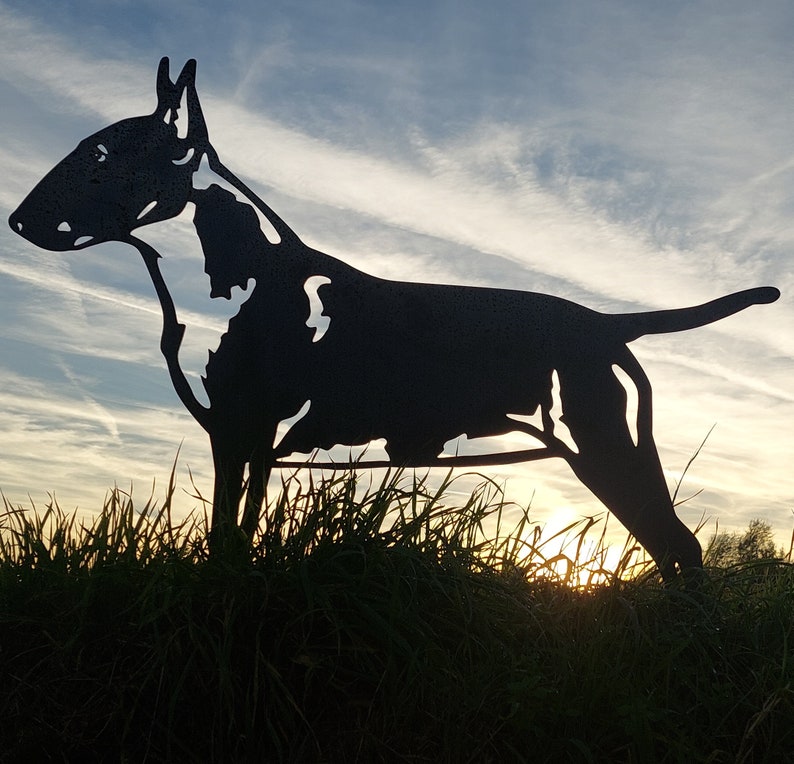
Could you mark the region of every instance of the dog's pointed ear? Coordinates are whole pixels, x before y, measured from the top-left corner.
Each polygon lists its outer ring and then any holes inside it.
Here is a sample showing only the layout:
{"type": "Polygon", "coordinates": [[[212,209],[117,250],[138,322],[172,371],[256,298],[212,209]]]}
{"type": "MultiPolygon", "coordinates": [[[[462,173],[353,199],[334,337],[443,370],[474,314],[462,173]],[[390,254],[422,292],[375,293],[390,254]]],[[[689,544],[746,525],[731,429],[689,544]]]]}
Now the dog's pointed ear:
{"type": "MultiPolygon", "coordinates": [[[[195,88],[195,80],[197,63],[195,59],[189,59],[185,64],[175,83],[175,89],[181,92],[187,87],[191,87],[195,88]]],[[[167,58],[163,59],[167,62],[167,58]]]]}
{"type": "Polygon", "coordinates": [[[196,67],[196,59],[188,59],[175,82],[170,79],[168,57],[163,57],[159,63],[157,75],[157,93],[158,103],[154,114],[168,124],[176,126],[180,139],[189,138],[193,145],[203,144],[207,139],[207,132],[195,85],[196,67]]]}
{"type": "Polygon", "coordinates": [[[195,83],[196,69],[196,59],[191,59],[186,62],[174,86],[175,96],[175,103],[171,116],[171,123],[177,127],[179,137],[187,140],[189,146],[201,152],[208,141],[206,125],[199,101],[195,83]]]}
{"type": "Polygon", "coordinates": [[[156,89],[158,102],[155,114],[159,116],[165,121],[169,121],[169,112],[173,107],[175,85],[171,82],[169,72],[169,57],[163,57],[160,61],[158,67],[156,83],[156,89]]]}

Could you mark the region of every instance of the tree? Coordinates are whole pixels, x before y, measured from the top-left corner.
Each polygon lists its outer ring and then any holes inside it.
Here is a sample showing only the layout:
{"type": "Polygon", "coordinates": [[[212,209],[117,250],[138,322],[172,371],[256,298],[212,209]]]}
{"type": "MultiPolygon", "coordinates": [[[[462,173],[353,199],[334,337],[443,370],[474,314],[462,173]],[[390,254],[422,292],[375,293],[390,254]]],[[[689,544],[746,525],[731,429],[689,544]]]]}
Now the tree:
{"type": "Polygon", "coordinates": [[[751,520],[744,533],[734,532],[730,533],[726,532],[716,534],[710,539],[704,555],[706,564],[716,567],[726,567],[737,564],[766,559],[778,559],[783,557],[783,550],[776,550],[771,526],[767,521],[757,518],[751,520]]]}

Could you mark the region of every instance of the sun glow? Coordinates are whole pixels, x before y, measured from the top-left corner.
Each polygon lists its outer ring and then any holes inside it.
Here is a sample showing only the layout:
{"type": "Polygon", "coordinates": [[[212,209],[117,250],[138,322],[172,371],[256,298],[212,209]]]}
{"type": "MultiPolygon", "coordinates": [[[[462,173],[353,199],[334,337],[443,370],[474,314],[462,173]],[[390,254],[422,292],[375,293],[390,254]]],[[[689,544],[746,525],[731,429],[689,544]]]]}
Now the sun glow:
{"type": "Polygon", "coordinates": [[[520,549],[517,559],[517,565],[529,579],[546,579],[572,587],[585,589],[612,582],[616,579],[631,579],[653,567],[653,563],[637,542],[623,529],[611,530],[609,514],[605,511],[600,514],[575,520],[559,527],[548,524],[535,524],[523,534],[518,542],[520,549]]]}

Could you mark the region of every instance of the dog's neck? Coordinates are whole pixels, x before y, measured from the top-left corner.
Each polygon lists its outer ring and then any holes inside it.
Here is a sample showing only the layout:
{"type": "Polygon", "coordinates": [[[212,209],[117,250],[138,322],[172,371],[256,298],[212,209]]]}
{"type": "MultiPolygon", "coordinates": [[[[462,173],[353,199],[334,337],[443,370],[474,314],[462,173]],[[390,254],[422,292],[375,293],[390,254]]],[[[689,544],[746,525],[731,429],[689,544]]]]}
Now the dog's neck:
{"type": "Polygon", "coordinates": [[[267,205],[259,196],[223,165],[213,147],[208,144],[207,151],[203,152],[198,169],[193,175],[192,184],[194,190],[205,189],[214,184],[234,194],[239,202],[249,205],[256,213],[263,233],[269,242],[273,244],[283,243],[292,246],[303,247],[299,238],[278,214],[267,205]]]}

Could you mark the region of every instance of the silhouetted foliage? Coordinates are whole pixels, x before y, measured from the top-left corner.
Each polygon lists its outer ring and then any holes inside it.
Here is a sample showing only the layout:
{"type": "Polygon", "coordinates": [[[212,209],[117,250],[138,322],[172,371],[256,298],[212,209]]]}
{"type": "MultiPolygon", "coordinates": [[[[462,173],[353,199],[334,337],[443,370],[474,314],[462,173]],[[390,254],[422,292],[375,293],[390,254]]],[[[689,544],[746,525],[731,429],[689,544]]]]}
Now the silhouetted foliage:
{"type": "Polygon", "coordinates": [[[208,557],[205,519],[199,515],[177,524],[171,516],[172,481],[163,507],[137,505],[116,489],[93,524],[62,512],[54,503],[39,511],[0,504],[0,762],[285,762],[405,762],[443,764],[579,762],[786,762],[794,749],[794,661],[789,660],[794,636],[794,565],[775,561],[710,571],[697,592],[662,586],[648,562],[602,585],[582,584],[584,538],[572,544],[573,560],[546,549],[527,519],[485,485],[464,502],[417,481],[391,479],[367,488],[350,475],[316,483],[291,482],[273,501],[253,550],[227,549],[208,557]]]}
{"type": "Polygon", "coordinates": [[[776,549],[771,526],[766,520],[756,518],[751,521],[744,532],[728,532],[716,533],[710,540],[705,553],[706,562],[715,567],[728,567],[732,565],[747,563],[760,560],[782,559],[785,555],[782,549],[776,549]]]}

